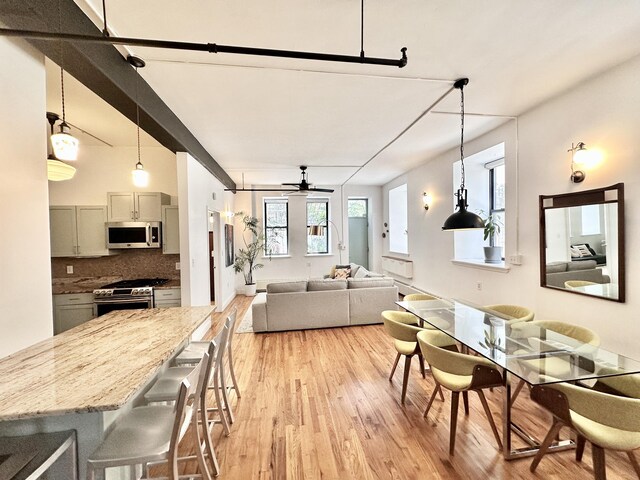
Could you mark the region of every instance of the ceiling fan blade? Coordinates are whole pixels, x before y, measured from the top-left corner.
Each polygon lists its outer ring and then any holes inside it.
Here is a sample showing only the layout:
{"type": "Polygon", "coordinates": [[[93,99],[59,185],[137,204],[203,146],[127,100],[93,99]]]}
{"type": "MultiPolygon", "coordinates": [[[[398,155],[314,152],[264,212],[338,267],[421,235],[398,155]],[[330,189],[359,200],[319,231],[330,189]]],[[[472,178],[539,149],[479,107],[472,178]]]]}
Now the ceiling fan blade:
{"type": "Polygon", "coordinates": [[[300,183],[283,183],[280,185],[287,186],[295,186],[300,187],[300,183]]]}
{"type": "Polygon", "coordinates": [[[308,189],[310,191],[322,192],[333,193],[334,191],[334,189],[329,189],[313,187],[308,189]]]}
{"type": "Polygon", "coordinates": [[[224,189],[224,191],[239,192],[288,192],[291,190],[272,188],[244,188],[230,189],[226,188],[228,189],[224,189]]]}

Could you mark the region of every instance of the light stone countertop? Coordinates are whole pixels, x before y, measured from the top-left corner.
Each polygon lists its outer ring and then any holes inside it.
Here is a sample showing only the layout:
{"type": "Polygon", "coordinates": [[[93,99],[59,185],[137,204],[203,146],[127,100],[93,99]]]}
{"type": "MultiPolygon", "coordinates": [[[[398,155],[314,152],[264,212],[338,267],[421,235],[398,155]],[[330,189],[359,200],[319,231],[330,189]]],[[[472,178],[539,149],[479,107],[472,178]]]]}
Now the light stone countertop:
{"type": "MultiPolygon", "coordinates": [[[[114,311],[83,324],[73,329],[43,341],[0,360],[0,421],[64,414],[115,410],[123,406],[150,380],[181,345],[212,313],[214,306],[114,311]]],[[[212,324],[214,332],[220,325],[212,324]]]]}

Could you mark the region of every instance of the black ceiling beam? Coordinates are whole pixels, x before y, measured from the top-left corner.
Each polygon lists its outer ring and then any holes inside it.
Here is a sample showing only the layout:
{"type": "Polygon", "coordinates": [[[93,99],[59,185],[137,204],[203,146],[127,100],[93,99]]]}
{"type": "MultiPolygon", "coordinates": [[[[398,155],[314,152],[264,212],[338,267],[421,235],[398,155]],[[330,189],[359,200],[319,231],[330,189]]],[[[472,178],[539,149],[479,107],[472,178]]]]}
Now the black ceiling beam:
{"type": "MultiPolygon", "coordinates": [[[[27,41],[60,66],[61,60],[61,49],[64,53],[64,68],[75,78],[135,123],[136,117],[135,89],[138,76],[132,67],[112,44],[68,42],[31,39],[27,41]]],[[[141,128],[172,152],[188,152],[195,158],[227,188],[233,190],[237,185],[180,120],[147,83],[140,76],[138,94],[141,128]]],[[[7,28],[56,32],[75,32],[80,35],[102,35],[101,31],[72,0],[1,0],[0,5],[0,23],[7,28]]],[[[181,88],[181,84],[174,87],[181,88]]]]}

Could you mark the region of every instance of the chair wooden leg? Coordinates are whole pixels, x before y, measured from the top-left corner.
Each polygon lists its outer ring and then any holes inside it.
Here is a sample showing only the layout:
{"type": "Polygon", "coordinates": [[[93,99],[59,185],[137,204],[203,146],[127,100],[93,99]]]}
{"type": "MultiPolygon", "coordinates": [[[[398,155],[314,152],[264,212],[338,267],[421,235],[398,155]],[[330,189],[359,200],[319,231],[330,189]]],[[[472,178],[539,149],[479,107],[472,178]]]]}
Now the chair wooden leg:
{"type": "MultiPolygon", "coordinates": [[[[193,438],[196,450],[196,456],[198,467],[201,477],[206,480],[211,480],[211,476],[202,450],[203,440],[201,437],[202,432],[206,437],[206,433],[208,429],[208,425],[205,421],[202,425],[202,431],[201,430],[198,424],[198,416],[196,411],[192,416],[191,425],[193,438]]],[[[206,411],[203,407],[201,411],[206,411]]],[[[202,406],[202,402],[200,402],[200,406],[202,406]]],[[[135,478],[140,478],[136,476],[135,478]]]]}
{"type": "Polygon", "coordinates": [[[405,363],[402,388],[401,403],[404,404],[405,400],[408,382],[412,357],[411,355],[407,355],[405,359],[405,363]]]}
{"type": "Polygon", "coordinates": [[[220,372],[216,371],[214,377],[214,392],[216,403],[218,413],[226,436],[230,436],[229,422],[228,424],[227,416],[225,415],[223,402],[221,394],[220,379],[220,372]]]}
{"type": "Polygon", "coordinates": [[[576,444],[576,453],[575,457],[577,462],[581,462],[583,455],[585,446],[586,438],[579,434],[577,435],[576,444]]]}
{"type": "Polygon", "coordinates": [[[241,394],[238,385],[234,369],[233,355],[231,345],[229,345],[228,354],[229,364],[229,368],[232,382],[237,398],[241,398],[241,394]]]}
{"type": "Polygon", "coordinates": [[[542,458],[545,454],[553,441],[557,433],[559,432],[563,425],[561,421],[554,420],[552,426],[545,437],[530,467],[530,472],[535,472],[536,469],[542,458]]]}
{"type": "Polygon", "coordinates": [[[592,444],[592,456],[593,462],[594,476],[596,480],[606,480],[606,467],[605,452],[603,448],[596,445],[592,444]]]}
{"type": "Polygon", "coordinates": [[[450,431],[450,439],[449,454],[454,455],[457,419],[459,404],[459,398],[460,392],[452,391],[451,402],[451,408],[450,431]]]}
{"type": "Polygon", "coordinates": [[[392,381],[392,379],[399,361],[401,354],[399,353],[397,353],[392,369],[389,377],[389,381],[392,381]]]}
{"type": "Polygon", "coordinates": [[[468,393],[469,392],[466,391],[462,392],[463,402],[463,403],[465,415],[469,415],[469,404],[468,393]]]}
{"type": "Polygon", "coordinates": [[[628,451],[627,454],[630,461],[638,478],[640,478],[640,466],[635,456],[633,451],[628,451]]]}
{"type": "Polygon", "coordinates": [[[439,384],[436,384],[436,387],[431,395],[429,400],[425,411],[423,417],[426,418],[435,398],[439,390],[441,397],[442,393],[441,388],[439,384]]]}
{"type": "Polygon", "coordinates": [[[425,367],[424,357],[420,354],[418,354],[419,363],[420,367],[421,374],[423,378],[426,378],[425,367]]]}
{"type": "Polygon", "coordinates": [[[501,451],[502,449],[502,443],[500,439],[499,435],[486,399],[482,390],[475,390],[478,394],[484,410],[489,423],[495,438],[498,446],[501,451]]]}
{"type": "Polygon", "coordinates": [[[224,367],[224,360],[220,364],[220,377],[222,393],[223,400],[226,407],[226,411],[228,415],[230,425],[234,423],[234,417],[230,403],[228,397],[228,390],[226,384],[226,373],[224,367]]]}
{"type": "Polygon", "coordinates": [[[214,448],[213,443],[211,436],[211,428],[215,423],[208,420],[206,400],[202,402],[202,407],[199,413],[204,431],[203,433],[204,437],[205,447],[209,458],[213,467],[213,475],[218,476],[220,472],[220,468],[214,448]]]}
{"type": "Polygon", "coordinates": [[[441,386],[439,385],[441,384],[436,383],[436,388],[439,393],[440,399],[443,403],[445,401],[441,386]]]}
{"type": "Polygon", "coordinates": [[[510,406],[513,406],[514,403],[525,384],[524,380],[520,379],[518,384],[510,399],[510,406]]]}

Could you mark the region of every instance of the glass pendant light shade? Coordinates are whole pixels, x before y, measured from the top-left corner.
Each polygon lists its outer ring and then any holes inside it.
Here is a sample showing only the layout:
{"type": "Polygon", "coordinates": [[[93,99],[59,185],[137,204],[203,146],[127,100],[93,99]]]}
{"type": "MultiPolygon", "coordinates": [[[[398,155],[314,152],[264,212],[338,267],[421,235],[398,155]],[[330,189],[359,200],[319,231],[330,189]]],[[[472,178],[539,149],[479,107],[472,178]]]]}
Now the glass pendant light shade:
{"type": "Polygon", "coordinates": [[[144,187],[148,186],[149,182],[149,172],[145,171],[143,166],[141,162],[137,162],[135,169],[131,172],[132,174],[133,184],[137,187],[144,187]]]}
{"type": "Polygon", "coordinates": [[[55,134],[51,135],[51,141],[55,157],[60,160],[71,161],[77,160],[79,143],[78,139],[77,139],[68,133],[68,125],[63,122],[60,126],[60,132],[55,134]]]}
{"type": "Polygon", "coordinates": [[[47,172],[48,180],[53,181],[62,181],[69,180],[74,177],[76,172],[76,168],[70,165],[64,163],[56,159],[52,158],[47,158],[47,172]]]}

